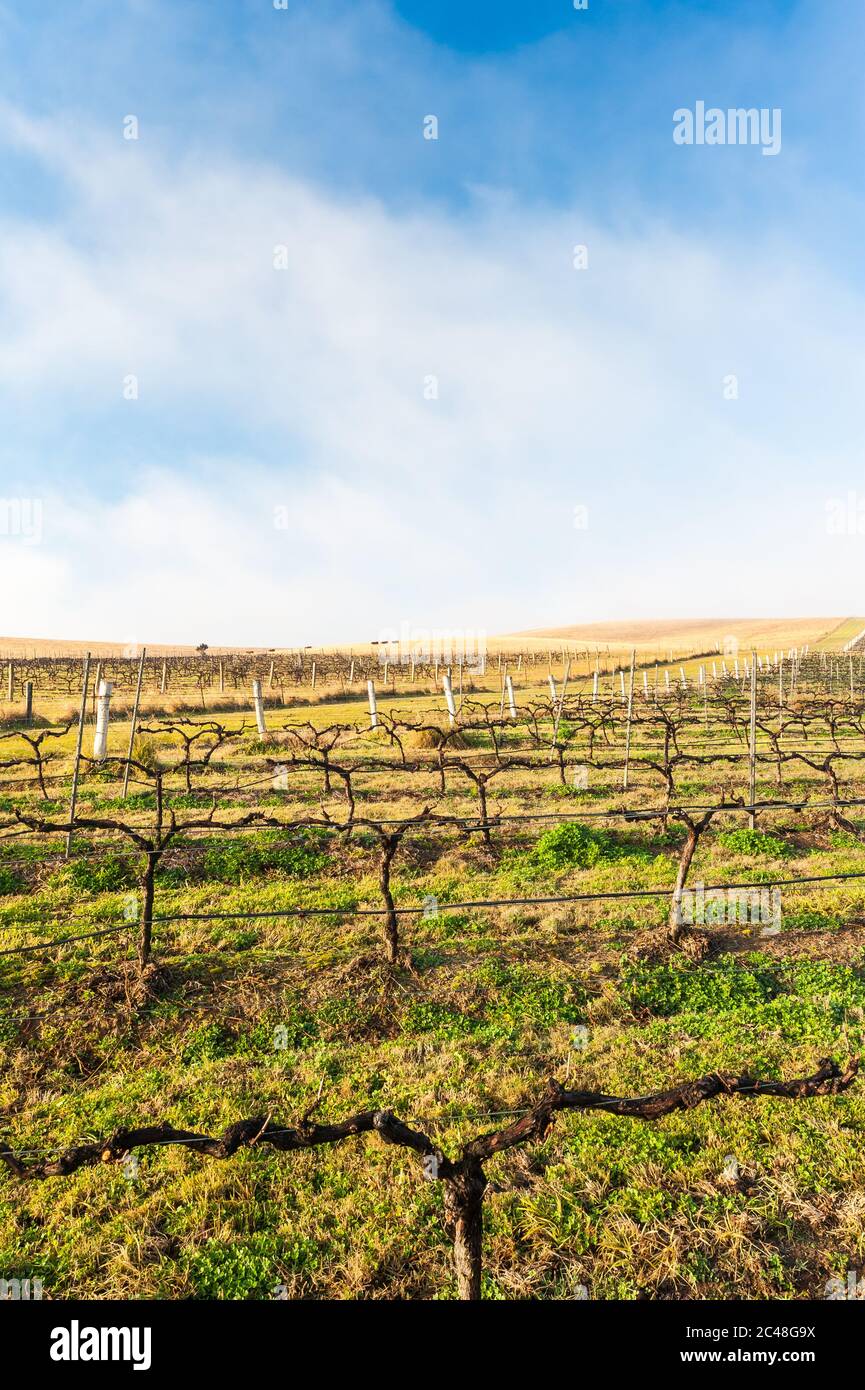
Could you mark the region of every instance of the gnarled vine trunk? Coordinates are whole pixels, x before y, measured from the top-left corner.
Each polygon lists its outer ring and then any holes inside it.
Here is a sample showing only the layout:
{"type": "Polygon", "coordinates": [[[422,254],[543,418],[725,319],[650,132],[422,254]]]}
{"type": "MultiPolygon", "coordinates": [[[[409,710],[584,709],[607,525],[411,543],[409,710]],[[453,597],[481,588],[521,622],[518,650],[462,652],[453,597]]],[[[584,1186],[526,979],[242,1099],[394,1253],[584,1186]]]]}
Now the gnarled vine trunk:
{"type": "Polygon", "coordinates": [[[453,1175],[446,1179],[444,1187],[444,1201],[446,1228],[453,1242],[454,1262],[459,1299],[469,1301],[481,1300],[482,1249],[483,1233],[483,1203],[487,1182],[482,1165],[478,1162],[464,1162],[453,1175]]]}

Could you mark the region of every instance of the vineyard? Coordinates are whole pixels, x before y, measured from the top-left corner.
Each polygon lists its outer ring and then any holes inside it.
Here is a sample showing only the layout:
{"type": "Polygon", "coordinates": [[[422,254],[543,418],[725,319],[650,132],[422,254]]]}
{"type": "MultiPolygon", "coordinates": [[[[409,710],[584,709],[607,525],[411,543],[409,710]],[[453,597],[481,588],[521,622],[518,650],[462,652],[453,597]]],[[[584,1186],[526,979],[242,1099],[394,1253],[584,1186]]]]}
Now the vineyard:
{"type": "Polygon", "coordinates": [[[669,652],[626,660],[572,647],[485,657],[324,653],[9,659],[0,730],[0,1268],[64,1298],[818,1299],[865,1256],[861,1149],[865,1104],[857,1070],[865,1032],[865,657],[856,642],[847,651],[669,652]]]}

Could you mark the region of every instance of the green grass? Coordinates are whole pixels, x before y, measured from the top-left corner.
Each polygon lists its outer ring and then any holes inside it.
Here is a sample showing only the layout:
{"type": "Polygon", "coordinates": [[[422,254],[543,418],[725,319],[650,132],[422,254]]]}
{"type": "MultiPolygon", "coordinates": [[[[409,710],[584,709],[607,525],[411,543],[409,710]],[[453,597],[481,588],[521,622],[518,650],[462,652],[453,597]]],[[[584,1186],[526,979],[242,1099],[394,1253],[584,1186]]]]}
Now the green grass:
{"type": "Polygon", "coordinates": [[[192,877],[225,884],[241,884],[262,874],[275,872],[295,877],[309,877],[323,869],[327,863],[327,856],[308,836],[294,844],[277,843],[279,832],[265,832],[254,839],[250,836],[221,840],[213,838],[191,872],[192,877]]]}
{"type": "Polygon", "coordinates": [[[786,842],[772,834],[748,828],[740,828],[735,830],[719,833],[716,837],[716,845],[728,854],[754,857],[783,858],[791,857],[794,852],[786,842]]]}
{"type": "MultiPolygon", "coordinates": [[[[405,841],[393,862],[393,891],[400,907],[437,899],[440,911],[400,918],[403,952],[394,972],[384,966],[379,919],[353,910],[379,905],[377,837],[265,829],[180,836],[157,874],[157,913],[191,915],[156,927],[158,987],[144,1003],[131,996],[130,937],[108,937],[47,953],[0,958],[0,1126],[14,1147],[47,1153],[143,1120],[217,1133],[241,1117],[268,1116],[294,1126],[308,1110],[320,1122],[386,1106],[454,1155],[470,1137],[514,1121],[553,1076],[571,1087],[633,1096],[713,1071],[805,1076],[824,1058],[865,1051],[865,940],[854,920],[865,915],[865,888],[857,882],[783,890],[783,933],[764,949],[728,951],[697,965],[682,956],[638,962],[633,953],[647,932],[664,924],[684,831],[680,823],[560,822],[496,827],[490,852],[474,837],[429,830],[405,841]],[[615,892],[661,888],[659,897],[442,911],[449,902],[615,892]]],[[[826,1280],[863,1260],[865,1084],[842,1095],[805,1102],[725,1098],[647,1125],[600,1111],[559,1115],[543,1142],[492,1159],[485,1215],[485,1298],[570,1300],[579,1282],[596,1298],[822,1298],[826,1280]],[[731,1154],[745,1177],[736,1185],[723,1175],[731,1154]]],[[[291,1298],[452,1298],[455,1292],[439,1184],[424,1182],[414,1155],[367,1137],[292,1155],[256,1147],[221,1162],[182,1146],[142,1150],[136,1177],[103,1163],[67,1178],[21,1184],[0,1173],[0,1275],[43,1276],[48,1296],[269,1300],[282,1287],[291,1298]]],[[[78,834],[69,865],[61,836],[0,844],[0,926],[5,946],[118,921],[142,865],[115,837],[78,834]]],[[[785,877],[865,865],[865,845],[805,814],[783,812],[752,833],[732,811],[700,842],[691,880],[765,882],[783,858],[785,877]]],[[[346,812],[340,788],[325,797],[319,773],[300,773],[286,791],[234,791],[220,802],[220,818],[267,806],[288,817],[346,812]]],[[[373,818],[413,814],[438,796],[434,769],[422,786],[399,774],[359,778],[359,807],[373,818]]],[[[494,809],[554,812],[560,789],[554,765],[501,776],[489,788],[494,809]]],[[[125,801],[109,770],[83,784],[82,806],[152,826],[153,794],[139,789],[125,801]]],[[[180,819],[210,806],[216,771],[196,778],[192,794],[176,776],[167,800],[180,819]]],[[[620,805],[620,769],[592,772],[587,805],[620,805]]],[[[455,815],[476,815],[476,799],[464,778],[453,778],[445,805],[455,815]]],[[[716,772],[680,780],[695,801],[717,795],[716,772]]],[[[658,805],[657,777],[636,771],[634,804],[658,805]]],[[[364,756],[385,759],[381,740],[364,739],[364,756]]],[[[789,779],[797,796],[821,783],[789,779]]],[[[332,704],[314,717],[337,719],[344,707],[332,704]]]]}
{"type": "Polygon", "coordinates": [[[58,882],[89,894],[116,892],[136,885],[137,879],[135,862],[127,856],[123,856],[104,855],[71,860],[58,871],[58,882]]]}
{"type": "Polygon", "coordinates": [[[592,829],[578,822],[565,822],[546,831],[541,835],[530,855],[531,862],[539,868],[555,872],[567,868],[590,868],[600,862],[608,862],[621,856],[621,849],[610,832],[592,829]]]}

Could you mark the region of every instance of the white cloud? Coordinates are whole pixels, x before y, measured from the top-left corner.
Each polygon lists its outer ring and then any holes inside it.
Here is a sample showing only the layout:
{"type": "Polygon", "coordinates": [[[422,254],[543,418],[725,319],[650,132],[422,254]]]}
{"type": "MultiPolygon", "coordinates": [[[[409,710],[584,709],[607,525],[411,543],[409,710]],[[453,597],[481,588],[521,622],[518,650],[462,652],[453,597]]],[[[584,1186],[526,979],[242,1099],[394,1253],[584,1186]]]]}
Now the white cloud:
{"type": "Polygon", "coordinates": [[[824,533],[824,500],[854,485],[861,462],[853,446],[864,365],[858,334],[863,309],[790,245],[698,245],[670,228],[632,219],[629,230],[592,225],[582,213],[517,207],[487,194],[463,217],[435,208],[395,213],[373,201],[342,200],[267,167],[166,157],[147,145],[36,124],[6,110],[5,136],[49,169],[63,195],[57,221],[5,218],[0,255],[0,391],[26,417],[91,434],[97,452],[109,417],[114,441],[130,422],[112,477],[75,478],[62,453],[14,483],[46,501],[45,540],[29,549],[0,536],[0,583],[16,592],[15,611],[3,625],[22,634],[278,644],[368,637],[398,623],[487,629],[618,616],[853,609],[859,552],[841,552],[824,533]],[[171,421],[180,418],[187,439],[200,427],[202,448],[170,455],[171,421]],[[139,378],[140,399],[119,404],[126,374],[139,378]],[[739,400],[723,401],[722,380],[731,371],[739,377],[739,400]],[[589,531],[574,533],[576,504],[589,505],[589,531]],[[588,271],[571,267],[577,241],[589,247],[588,271]],[[272,525],[277,505],[293,517],[288,532],[272,525]],[[277,245],[288,247],[288,269],[272,268],[277,245]],[[438,377],[438,400],[423,399],[428,376],[438,377]],[[807,575],[799,561],[803,547],[814,557],[807,575]]]}

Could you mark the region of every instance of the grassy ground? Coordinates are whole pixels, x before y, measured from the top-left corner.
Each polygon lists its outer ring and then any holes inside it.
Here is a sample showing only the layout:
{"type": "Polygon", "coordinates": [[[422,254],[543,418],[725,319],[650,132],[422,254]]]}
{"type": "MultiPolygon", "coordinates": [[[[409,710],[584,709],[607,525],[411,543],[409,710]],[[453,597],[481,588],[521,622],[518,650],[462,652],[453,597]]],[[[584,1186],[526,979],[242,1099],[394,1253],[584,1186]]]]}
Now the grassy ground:
{"type": "MultiPolygon", "coordinates": [[[[348,844],[318,830],[289,836],[277,830],[187,836],[166,859],[157,882],[157,914],[219,911],[237,916],[156,926],[157,977],[145,998],[138,993],[129,936],[108,936],[41,953],[0,956],[0,1113],[12,1150],[42,1155],[137,1122],[165,1121],[214,1134],[237,1118],[262,1113],[290,1125],[320,1097],[318,1120],[383,1106],[430,1132],[447,1154],[533,1101],[550,1075],[582,1088],[637,1095],[706,1071],[753,1068],[759,1076],[806,1075],[824,1057],[860,1052],[865,1028],[865,881],[783,890],[782,933],[765,939],[754,928],[718,929],[714,953],[698,967],[677,955],[643,961],[635,947],[666,920],[668,897],[447,911],[448,902],[671,887],[683,831],[679,825],[602,823],[561,831],[564,812],[621,804],[616,773],[593,772],[586,792],[564,787],[542,759],[536,772],[508,772],[490,786],[493,810],[551,816],[495,833],[492,848],[441,829],[414,834],[393,863],[396,902],[428,910],[402,919],[403,957],[395,973],[385,967],[378,919],[355,910],[378,905],[376,837],[358,829],[348,844]],[[249,914],[301,906],[327,909],[320,916],[259,919],[249,914]]],[[[841,1095],[802,1102],[726,1099],[649,1124],[594,1112],[560,1117],[543,1144],[492,1160],[486,1215],[484,1296],[495,1298],[570,1298],[584,1284],[592,1298],[821,1298],[828,1279],[865,1258],[865,1186],[861,1166],[865,1085],[841,1095]]],[[[455,1296],[439,1184],[424,1181],[413,1157],[369,1137],[299,1155],[250,1150],[222,1163],[176,1147],[142,1151],[137,1166],[101,1166],[31,1184],[0,1175],[0,1275],[42,1277],[47,1297],[269,1298],[279,1285],[293,1298],[446,1298],[455,1296]]],[[[141,865],[115,833],[79,837],[71,864],[62,861],[63,836],[8,836],[0,844],[0,941],[8,948],[121,922],[141,865]]],[[[865,845],[808,812],[767,815],[757,836],[741,835],[742,816],[720,817],[701,843],[691,877],[712,884],[865,870],[865,845]]],[[[319,772],[292,773],[287,790],[247,785],[264,772],[263,750],[249,741],[195,780],[201,791],[220,786],[220,816],[237,817],[256,806],[285,817],[345,812],[339,789],[323,798],[319,772]]],[[[389,768],[382,743],[370,734],[360,746],[382,766],[358,778],[358,813],[380,818],[415,814],[427,803],[458,816],[477,812],[472,787],[452,774],[441,798],[435,770],[409,777],[389,768]]],[[[152,791],[138,786],[122,812],[118,781],[106,770],[83,779],[80,814],[152,819],[152,791]]],[[[35,806],[63,821],[70,733],[46,805],[31,792],[5,788],[3,806],[35,806]]],[[[657,804],[658,779],[638,770],[628,804],[657,804]]],[[[820,782],[797,772],[786,779],[791,796],[820,795],[820,782]]],[[[718,795],[711,768],[681,789],[689,796],[718,795]]],[[[206,796],[170,793],[178,815],[191,815],[206,796]]],[[[319,724],[359,712],[351,703],[313,712],[319,724]]],[[[127,731],[117,726],[113,745],[124,750],[127,731]]]]}

